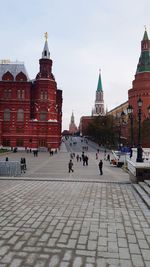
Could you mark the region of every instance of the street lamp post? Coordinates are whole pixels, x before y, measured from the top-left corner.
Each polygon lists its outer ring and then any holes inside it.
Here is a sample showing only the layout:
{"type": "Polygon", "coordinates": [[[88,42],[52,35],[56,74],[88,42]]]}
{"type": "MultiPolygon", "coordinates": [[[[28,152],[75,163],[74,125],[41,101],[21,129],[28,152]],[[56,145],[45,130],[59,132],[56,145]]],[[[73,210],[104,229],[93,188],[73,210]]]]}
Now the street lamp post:
{"type": "Polygon", "coordinates": [[[141,108],[143,103],[140,97],[137,102],[138,104],[138,140],[137,153],[137,157],[136,162],[143,162],[143,157],[142,159],[143,151],[141,145],[141,117],[142,113],[141,108]]]}
{"type": "Polygon", "coordinates": [[[130,124],[130,145],[132,149],[134,143],[133,136],[133,109],[132,105],[129,105],[127,108],[128,116],[129,114],[130,124]]]}
{"type": "Polygon", "coordinates": [[[124,122],[124,118],[125,114],[123,110],[120,115],[119,122],[119,148],[121,148],[121,144],[122,146],[121,142],[122,136],[121,138],[122,130],[122,125],[124,122]]]}

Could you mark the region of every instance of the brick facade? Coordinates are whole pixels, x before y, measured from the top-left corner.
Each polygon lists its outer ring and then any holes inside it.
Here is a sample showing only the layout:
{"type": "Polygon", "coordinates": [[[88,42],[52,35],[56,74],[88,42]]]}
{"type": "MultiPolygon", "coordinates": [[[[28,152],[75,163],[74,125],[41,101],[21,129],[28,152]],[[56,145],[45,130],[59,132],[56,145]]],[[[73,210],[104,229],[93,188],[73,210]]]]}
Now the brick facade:
{"type": "Polygon", "coordinates": [[[52,62],[48,48],[47,40],[46,40],[43,52],[42,57],[39,61],[39,72],[34,80],[29,79],[23,63],[2,61],[0,63],[0,145],[4,147],[14,147],[37,148],[44,147],[49,149],[52,148],[57,148],[60,146],[61,138],[62,116],[62,91],[57,88],[57,84],[52,73],[52,62]]]}

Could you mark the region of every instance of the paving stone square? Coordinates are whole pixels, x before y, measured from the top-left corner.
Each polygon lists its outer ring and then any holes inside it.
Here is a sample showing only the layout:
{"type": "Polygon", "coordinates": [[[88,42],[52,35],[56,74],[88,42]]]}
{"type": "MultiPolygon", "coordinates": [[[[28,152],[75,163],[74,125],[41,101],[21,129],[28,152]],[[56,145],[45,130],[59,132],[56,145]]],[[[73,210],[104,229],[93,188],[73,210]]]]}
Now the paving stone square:
{"type": "Polygon", "coordinates": [[[147,238],[150,234],[148,226],[150,217],[145,216],[146,205],[144,210],[141,209],[141,204],[132,187],[130,184],[115,184],[79,182],[68,183],[55,181],[51,182],[37,181],[0,181],[3,189],[7,183],[7,189],[2,191],[0,197],[0,212],[1,216],[0,227],[0,263],[4,266],[62,266],[67,263],[70,266],[86,266],[92,264],[95,266],[101,266],[102,262],[104,266],[108,265],[111,259],[117,259],[118,265],[112,264],[112,266],[123,266],[123,261],[128,261],[129,266],[146,266],[150,260],[150,244],[147,238]],[[119,206],[113,200],[113,194],[109,195],[109,203],[107,196],[109,191],[114,192],[118,198],[123,197],[126,202],[120,202],[119,206]],[[140,211],[142,217],[142,223],[138,215],[136,219],[139,226],[142,226],[143,221],[145,224],[145,228],[140,227],[140,234],[136,236],[137,230],[137,224],[135,224],[135,214],[140,211]],[[126,220],[124,220],[124,214],[130,223],[130,227],[126,227],[126,220]],[[97,217],[93,211],[89,217],[89,210],[96,211],[97,217]],[[94,201],[93,200],[93,192],[95,192],[94,201]],[[84,212],[81,212],[84,206],[84,212]],[[74,214],[75,208],[77,212],[74,214]],[[101,259],[106,261],[104,263],[101,259]]]}
{"type": "MultiPolygon", "coordinates": [[[[69,176],[67,172],[66,166],[70,153],[60,151],[57,155],[50,159],[47,153],[39,155],[38,159],[30,158],[34,155],[29,155],[28,162],[29,170],[20,177],[8,179],[8,177],[4,177],[0,178],[0,267],[63,267],[67,266],[76,267],[88,267],[92,266],[101,267],[108,267],[112,266],[125,267],[150,267],[150,211],[136,192],[130,182],[126,173],[124,174],[121,169],[115,169],[109,166],[108,162],[104,162],[104,168],[105,174],[101,179],[97,170],[97,163],[94,156],[93,151],[89,152],[91,160],[89,169],[83,169],[83,165],[76,166],[77,170],[75,174],[69,176]],[[56,160],[60,164],[58,170],[56,167],[56,160]],[[62,167],[62,177],[59,172],[62,167]]],[[[10,157],[18,157],[11,154],[10,157]]]]}

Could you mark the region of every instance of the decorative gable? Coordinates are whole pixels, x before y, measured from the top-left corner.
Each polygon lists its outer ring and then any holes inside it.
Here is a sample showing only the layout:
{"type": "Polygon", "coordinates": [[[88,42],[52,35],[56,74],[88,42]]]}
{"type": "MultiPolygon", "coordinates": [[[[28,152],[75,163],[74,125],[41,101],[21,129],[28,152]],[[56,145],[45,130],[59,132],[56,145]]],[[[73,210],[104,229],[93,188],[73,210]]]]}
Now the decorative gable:
{"type": "Polygon", "coordinates": [[[27,81],[27,77],[22,71],[20,72],[16,75],[16,81],[27,81]]]}
{"type": "Polygon", "coordinates": [[[3,74],[2,79],[4,81],[14,81],[14,77],[8,70],[7,72],[3,74]]]}

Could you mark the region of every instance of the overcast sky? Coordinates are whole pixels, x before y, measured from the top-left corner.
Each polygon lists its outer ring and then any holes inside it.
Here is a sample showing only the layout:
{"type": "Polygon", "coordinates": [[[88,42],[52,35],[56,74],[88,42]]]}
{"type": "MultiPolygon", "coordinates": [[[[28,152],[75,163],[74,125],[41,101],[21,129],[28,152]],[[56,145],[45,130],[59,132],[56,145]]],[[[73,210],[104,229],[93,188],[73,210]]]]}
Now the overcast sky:
{"type": "Polygon", "coordinates": [[[64,0],[32,0],[28,1],[16,0],[6,0],[1,2],[0,45],[0,59],[5,59],[24,61],[30,79],[34,79],[39,70],[39,63],[44,45],[44,32],[47,31],[49,36],[48,41],[51,57],[53,61],[53,73],[56,79],[58,88],[63,89],[63,128],[68,130],[72,111],[74,112],[75,118],[75,122],[78,127],[80,117],[84,115],[90,115],[94,104],[99,72],[101,68],[102,82],[105,106],[109,110],[122,103],[128,99],[128,90],[132,85],[141,49],[140,47],[144,32],[144,25],[146,25],[150,37],[150,0],[64,0]]]}

